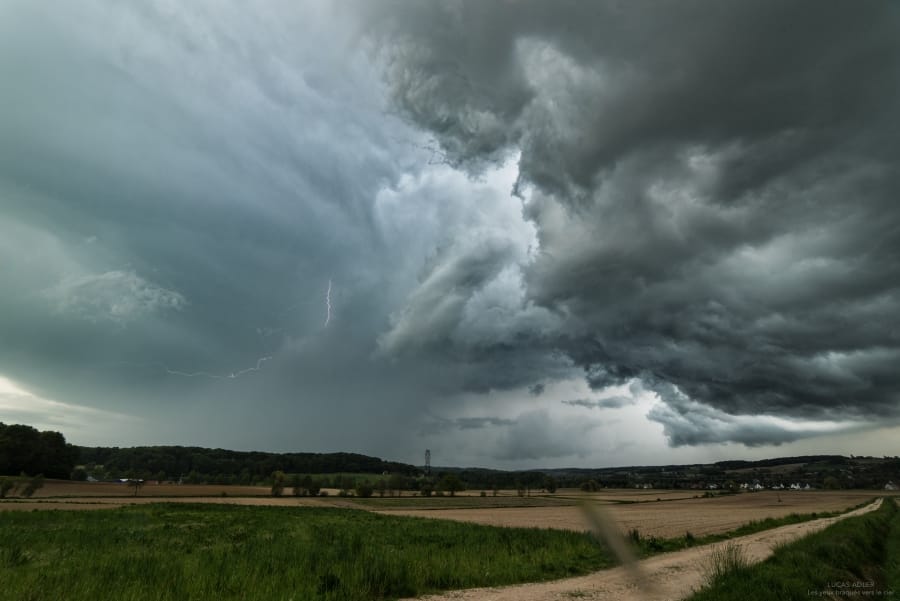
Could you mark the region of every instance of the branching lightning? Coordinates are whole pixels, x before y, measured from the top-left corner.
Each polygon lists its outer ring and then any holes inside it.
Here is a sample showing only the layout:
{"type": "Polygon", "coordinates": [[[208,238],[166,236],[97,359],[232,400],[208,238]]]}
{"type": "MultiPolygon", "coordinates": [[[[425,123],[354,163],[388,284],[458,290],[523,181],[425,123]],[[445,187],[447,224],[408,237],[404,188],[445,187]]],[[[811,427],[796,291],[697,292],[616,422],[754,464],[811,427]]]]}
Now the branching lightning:
{"type": "Polygon", "coordinates": [[[325,297],[326,309],[326,318],[324,323],[324,327],[326,327],[330,324],[332,309],[331,301],[332,281],[333,280],[329,279],[325,297]]]}
{"type": "MultiPolygon", "coordinates": [[[[109,365],[127,365],[135,367],[158,369],[168,375],[189,378],[205,378],[219,380],[234,380],[251,373],[263,370],[264,364],[274,358],[274,354],[268,354],[257,359],[255,365],[232,372],[213,372],[200,370],[191,372],[174,369],[159,361],[142,363],[119,361],[109,365]]],[[[325,296],[325,306],[326,312],[324,327],[328,326],[332,317],[332,306],[331,297],[333,282],[329,278],[325,296]]],[[[283,332],[282,329],[263,328],[257,327],[255,332],[263,341],[263,351],[272,353],[273,349],[265,342],[266,337],[278,332],[283,332]]],[[[283,315],[299,307],[306,302],[311,300],[303,301],[289,307],[280,313],[283,315]]]]}
{"type": "Polygon", "coordinates": [[[265,356],[258,359],[254,366],[237,371],[228,373],[214,373],[206,371],[201,371],[189,372],[172,369],[160,362],[146,363],[124,362],[116,362],[115,365],[126,365],[138,367],[154,367],[159,368],[167,374],[182,377],[195,378],[199,377],[213,379],[237,379],[249,373],[262,370],[264,363],[274,358],[272,356],[265,356]]]}
{"type": "Polygon", "coordinates": [[[236,379],[248,373],[262,370],[263,363],[272,359],[272,356],[265,356],[258,359],[255,366],[226,374],[216,374],[204,371],[190,372],[185,372],[177,370],[173,370],[162,364],[159,364],[168,375],[176,375],[186,377],[204,377],[214,379],[236,379]]]}

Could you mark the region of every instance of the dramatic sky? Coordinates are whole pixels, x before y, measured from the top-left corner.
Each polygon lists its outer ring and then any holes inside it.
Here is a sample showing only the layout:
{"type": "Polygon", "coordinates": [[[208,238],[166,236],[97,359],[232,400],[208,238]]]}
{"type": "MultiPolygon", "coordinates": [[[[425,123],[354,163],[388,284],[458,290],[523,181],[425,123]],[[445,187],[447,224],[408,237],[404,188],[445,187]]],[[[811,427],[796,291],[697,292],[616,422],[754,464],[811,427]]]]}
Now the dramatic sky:
{"type": "Polygon", "coordinates": [[[0,421],[57,430],[79,444],[181,444],[282,451],[355,451],[418,464],[429,447],[436,465],[473,465],[505,468],[680,463],[812,453],[900,454],[900,4],[892,2],[458,0],[426,2],[379,0],[236,2],[2,0],[0,18],[0,421]]]}

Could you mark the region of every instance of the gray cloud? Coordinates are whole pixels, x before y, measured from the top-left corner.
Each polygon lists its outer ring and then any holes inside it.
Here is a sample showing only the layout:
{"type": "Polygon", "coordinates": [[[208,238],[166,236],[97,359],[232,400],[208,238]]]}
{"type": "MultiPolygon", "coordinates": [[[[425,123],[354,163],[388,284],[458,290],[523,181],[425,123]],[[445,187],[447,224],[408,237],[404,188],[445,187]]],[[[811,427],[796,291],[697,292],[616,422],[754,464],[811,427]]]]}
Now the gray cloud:
{"type": "MultiPolygon", "coordinates": [[[[669,384],[658,384],[656,388],[664,402],[654,405],[647,417],[662,424],[671,445],[676,447],[681,446],[718,443],[737,442],[752,447],[783,444],[847,429],[847,424],[836,422],[813,422],[806,420],[791,420],[765,415],[733,415],[709,405],[691,399],[669,384]]],[[[854,423],[852,429],[874,428],[875,423],[854,423]]]]}
{"type": "MultiPolygon", "coordinates": [[[[187,7],[128,6],[68,8],[15,2],[6,7],[0,29],[0,77],[10,85],[0,117],[0,319],[0,373],[38,393],[70,404],[137,415],[144,419],[143,442],[173,441],[250,448],[337,448],[402,455],[406,443],[400,436],[383,443],[383,429],[415,419],[406,408],[427,394],[443,395],[449,383],[428,358],[410,359],[402,371],[373,360],[376,341],[431,248],[424,241],[437,226],[397,233],[385,226],[412,209],[405,203],[377,214],[374,202],[380,190],[391,189],[423,153],[407,140],[422,137],[383,112],[381,84],[356,46],[353,28],[314,3],[283,3],[256,11],[203,2],[187,7]],[[334,318],[325,329],[325,287],[333,280],[334,318]],[[337,415],[364,414],[373,403],[379,414],[338,427],[337,415]],[[327,439],[328,431],[347,433],[348,440],[327,439]]],[[[425,194],[418,198],[424,218],[435,203],[425,194]]]]}
{"type": "MultiPolygon", "coordinates": [[[[900,210],[895,200],[899,187],[896,103],[900,100],[900,9],[888,2],[855,7],[804,2],[646,4],[518,2],[513,9],[501,3],[434,3],[403,11],[392,2],[370,7],[375,43],[387,61],[386,78],[400,112],[435,136],[450,162],[476,172],[520,152],[518,189],[526,199],[526,215],[536,224],[540,253],[523,267],[527,302],[567,318],[554,333],[542,336],[540,343],[565,350],[598,389],[637,378],[671,384],[715,418],[692,421],[668,398],[649,418],[662,422],[672,445],[732,440],[752,445],[814,435],[776,421],[756,426],[738,416],[772,416],[795,419],[898,420],[897,358],[900,351],[900,271],[900,210]]],[[[450,344],[454,339],[428,328],[450,344]]]]}
{"type": "Polygon", "coordinates": [[[116,323],[124,323],[158,311],[181,310],[187,303],[186,299],[177,292],[153,285],[132,272],[116,271],[109,271],[105,273],[66,277],[56,285],[44,291],[43,295],[54,304],[57,311],[66,314],[71,314],[89,321],[109,320],[116,323]]]}
{"type": "Polygon", "coordinates": [[[492,427],[513,426],[517,424],[516,420],[493,416],[481,417],[460,417],[452,419],[431,416],[430,420],[420,429],[420,435],[428,435],[446,432],[456,430],[479,430],[492,427]]]}
{"type": "Polygon", "coordinates": [[[632,398],[621,396],[614,396],[596,400],[584,399],[563,400],[562,403],[573,406],[578,406],[591,409],[597,408],[600,409],[612,409],[619,408],[634,404],[635,400],[632,398]]]}
{"type": "Polygon", "coordinates": [[[589,453],[594,446],[592,433],[602,423],[581,419],[554,418],[547,410],[540,409],[525,412],[517,416],[514,424],[497,435],[493,456],[501,460],[543,460],[566,457],[575,457],[589,453]]]}
{"type": "Polygon", "coordinates": [[[457,418],[455,421],[456,425],[461,429],[479,429],[491,426],[502,426],[515,425],[517,421],[513,420],[493,417],[466,417],[462,418],[457,418]]]}

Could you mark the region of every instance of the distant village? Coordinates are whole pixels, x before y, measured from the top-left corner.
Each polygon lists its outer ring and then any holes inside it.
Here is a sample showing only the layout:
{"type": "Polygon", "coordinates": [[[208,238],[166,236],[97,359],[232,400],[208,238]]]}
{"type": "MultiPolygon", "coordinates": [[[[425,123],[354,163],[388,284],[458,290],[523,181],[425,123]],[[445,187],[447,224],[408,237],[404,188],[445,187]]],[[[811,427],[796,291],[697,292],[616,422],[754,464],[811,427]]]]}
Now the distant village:
{"type": "MultiPolygon", "coordinates": [[[[736,486],[739,491],[784,490],[814,490],[817,488],[807,483],[792,483],[788,485],[781,483],[768,487],[762,484],[758,480],[753,482],[743,482],[736,486]]],[[[709,483],[705,487],[699,484],[692,484],[686,488],[693,489],[700,489],[713,490],[726,489],[728,486],[721,486],[716,483],[709,483]]],[[[900,488],[890,480],[884,485],[883,489],[887,491],[896,491],[900,488]]],[[[633,488],[642,489],[653,489],[654,487],[650,482],[640,484],[636,484],[633,488]]]]}

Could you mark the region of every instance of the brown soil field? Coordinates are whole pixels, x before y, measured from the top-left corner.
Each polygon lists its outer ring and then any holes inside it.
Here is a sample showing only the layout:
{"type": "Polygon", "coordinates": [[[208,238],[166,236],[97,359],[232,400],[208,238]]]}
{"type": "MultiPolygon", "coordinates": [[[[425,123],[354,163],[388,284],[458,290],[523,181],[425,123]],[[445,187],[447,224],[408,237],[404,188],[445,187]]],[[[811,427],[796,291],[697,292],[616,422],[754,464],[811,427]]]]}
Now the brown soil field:
{"type": "Polygon", "coordinates": [[[632,490],[605,490],[594,493],[563,489],[554,495],[536,495],[520,499],[515,491],[501,491],[497,498],[490,495],[483,499],[485,507],[465,507],[483,500],[471,497],[481,493],[473,490],[462,499],[463,507],[452,507],[452,498],[423,498],[410,495],[388,500],[395,508],[337,496],[337,491],[329,490],[329,496],[312,498],[286,496],[274,498],[267,487],[209,485],[145,484],[135,497],[126,485],[114,483],[79,483],[64,481],[48,481],[32,499],[15,498],[0,500],[0,510],[40,510],[45,509],[83,510],[113,508],[125,505],[158,502],[178,502],[287,506],[348,507],[395,515],[405,515],[513,527],[542,527],[582,531],[589,527],[579,503],[585,501],[602,507],[624,532],[637,528],[645,536],[671,537],[684,535],[688,531],[697,536],[732,530],[750,521],[801,513],[842,511],[878,496],[879,491],[766,491],[697,499],[697,491],[632,490]],[[495,507],[496,503],[505,501],[513,505],[521,503],[534,506],[495,507]],[[444,503],[450,504],[451,508],[434,507],[444,503]]]}
{"type": "Polygon", "coordinates": [[[619,503],[632,502],[653,502],[657,500],[666,501],[680,499],[690,499],[701,495],[707,491],[689,490],[637,489],[605,489],[595,492],[583,492],[577,489],[560,489],[553,496],[562,498],[580,500],[590,500],[594,502],[619,503]]]}
{"type": "MultiPolygon", "coordinates": [[[[688,531],[697,536],[727,532],[753,520],[761,520],[767,517],[781,517],[794,513],[832,512],[841,511],[883,495],[875,491],[795,491],[789,492],[763,491],[756,493],[748,493],[707,498],[694,498],[655,502],[626,504],[603,504],[606,512],[624,532],[634,529],[647,536],[670,537],[682,536],[688,531]]],[[[491,509],[430,509],[379,510],[379,513],[435,518],[512,527],[544,527],[583,531],[590,529],[584,513],[579,506],[557,507],[495,508],[491,509]]]]}
{"type": "Polygon", "coordinates": [[[41,499],[10,499],[0,500],[0,511],[33,510],[87,510],[110,509],[130,505],[157,503],[192,503],[300,507],[304,506],[325,507],[356,507],[340,498],[333,499],[318,497],[226,497],[163,497],[155,496],[151,497],[139,496],[137,497],[97,497],[41,499]]]}
{"type": "MultiPolygon", "coordinates": [[[[139,491],[139,496],[146,497],[214,496],[219,495],[223,492],[230,496],[266,496],[270,495],[270,489],[266,487],[221,485],[197,485],[165,483],[161,484],[146,483],[139,491]]],[[[133,495],[133,490],[124,483],[94,482],[78,482],[59,480],[47,480],[42,488],[34,494],[34,498],[59,497],[105,497],[128,496],[133,495]]]]}

